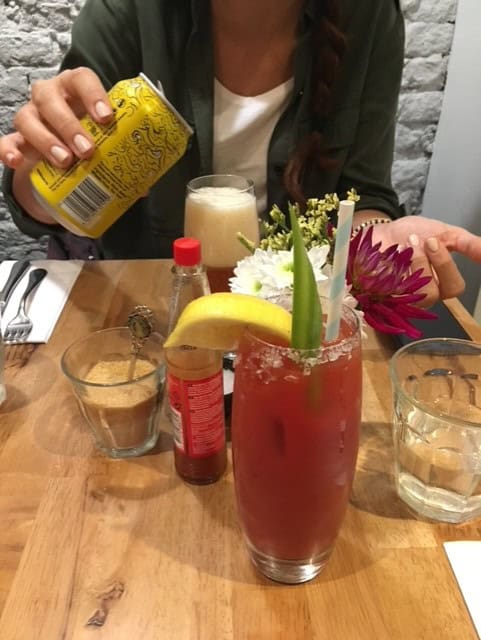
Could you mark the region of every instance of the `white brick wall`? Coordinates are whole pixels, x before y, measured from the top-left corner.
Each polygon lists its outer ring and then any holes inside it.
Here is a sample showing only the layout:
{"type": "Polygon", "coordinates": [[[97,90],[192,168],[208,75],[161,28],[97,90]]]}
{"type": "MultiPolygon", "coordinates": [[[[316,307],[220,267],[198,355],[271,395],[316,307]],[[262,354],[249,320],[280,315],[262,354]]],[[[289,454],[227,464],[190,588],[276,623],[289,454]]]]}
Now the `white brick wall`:
{"type": "MultiPolygon", "coordinates": [[[[0,131],[9,131],[13,115],[20,105],[26,101],[30,82],[40,77],[48,77],[55,74],[59,62],[68,45],[70,27],[73,19],[85,0],[53,0],[49,1],[27,0],[3,0],[0,4],[0,131]]],[[[16,258],[27,255],[35,259],[44,256],[46,243],[45,239],[39,242],[29,239],[18,231],[11,221],[2,198],[0,195],[0,260],[6,258],[16,258]]]]}
{"type": "Polygon", "coordinates": [[[400,198],[409,213],[419,212],[427,176],[432,149],[441,110],[448,61],[453,36],[457,5],[457,0],[401,0],[406,23],[406,50],[402,89],[399,104],[395,157],[393,169],[393,181],[400,198]]]}
{"type": "MultiPolygon", "coordinates": [[[[406,21],[406,56],[402,92],[400,97],[393,180],[400,197],[409,212],[419,211],[441,107],[443,91],[456,14],[457,0],[401,0],[406,21]]],[[[53,0],[46,2],[35,0],[3,0],[0,4],[0,130],[8,131],[15,110],[27,99],[29,82],[39,77],[48,77],[54,74],[60,60],[68,45],[70,24],[85,0],[53,0]]],[[[8,257],[15,258],[25,254],[37,257],[43,252],[45,242],[30,241],[18,232],[10,220],[4,204],[0,198],[0,222],[2,229],[0,236],[0,259],[8,257]]]]}

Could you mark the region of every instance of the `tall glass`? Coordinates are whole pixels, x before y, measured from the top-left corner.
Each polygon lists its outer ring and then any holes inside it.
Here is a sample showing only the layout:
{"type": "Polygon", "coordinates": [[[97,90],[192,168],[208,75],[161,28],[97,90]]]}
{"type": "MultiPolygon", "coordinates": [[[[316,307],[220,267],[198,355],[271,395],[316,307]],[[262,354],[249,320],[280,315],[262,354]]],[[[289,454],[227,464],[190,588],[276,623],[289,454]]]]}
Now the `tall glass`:
{"type": "Polygon", "coordinates": [[[200,240],[202,248],[202,261],[206,267],[212,292],[229,291],[229,280],[233,275],[233,270],[239,260],[247,256],[249,252],[239,241],[237,236],[238,231],[257,244],[259,240],[259,226],[253,181],[240,176],[219,174],[198,177],[190,181],[187,186],[185,209],[184,234],[188,237],[194,237],[200,240]]]}
{"type": "Polygon", "coordinates": [[[276,344],[266,337],[260,337],[246,331],[240,342],[236,361],[232,423],[232,444],[235,484],[239,517],[251,560],[262,573],[273,580],[285,583],[298,583],[307,581],[317,576],[328,561],[345,514],[354,475],[357,456],[361,410],[362,371],[359,323],[353,311],[344,307],[339,340],[318,349],[305,352],[276,344]]]}

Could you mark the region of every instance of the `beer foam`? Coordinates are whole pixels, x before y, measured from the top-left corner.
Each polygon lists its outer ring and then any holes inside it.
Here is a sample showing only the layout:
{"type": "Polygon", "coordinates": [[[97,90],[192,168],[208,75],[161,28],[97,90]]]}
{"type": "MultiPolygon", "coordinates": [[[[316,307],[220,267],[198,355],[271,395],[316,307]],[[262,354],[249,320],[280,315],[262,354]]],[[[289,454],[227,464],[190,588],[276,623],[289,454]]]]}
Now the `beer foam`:
{"type": "Polygon", "coordinates": [[[189,194],[189,199],[198,204],[210,206],[208,207],[225,210],[226,208],[233,209],[242,208],[252,204],[252,201],[256,199],[253,194],[233,187],[202,187],[197,190],[189,194]]]}

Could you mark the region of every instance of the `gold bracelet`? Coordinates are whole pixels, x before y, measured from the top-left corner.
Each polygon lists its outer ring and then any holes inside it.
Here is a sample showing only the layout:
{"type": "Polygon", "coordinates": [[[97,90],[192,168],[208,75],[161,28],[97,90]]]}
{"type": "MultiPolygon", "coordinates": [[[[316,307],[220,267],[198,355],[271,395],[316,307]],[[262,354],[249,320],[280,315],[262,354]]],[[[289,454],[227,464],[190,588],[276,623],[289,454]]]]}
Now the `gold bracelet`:
{"type": "Polygon", "coordinates": [[[392,219],[386,218],[372,218],[361,223],[354,228],[351,233],[351,238],[354,238],[357,234],[361,232],[366,228],[374,225],[381,224],[390,223],[392,219]]]}

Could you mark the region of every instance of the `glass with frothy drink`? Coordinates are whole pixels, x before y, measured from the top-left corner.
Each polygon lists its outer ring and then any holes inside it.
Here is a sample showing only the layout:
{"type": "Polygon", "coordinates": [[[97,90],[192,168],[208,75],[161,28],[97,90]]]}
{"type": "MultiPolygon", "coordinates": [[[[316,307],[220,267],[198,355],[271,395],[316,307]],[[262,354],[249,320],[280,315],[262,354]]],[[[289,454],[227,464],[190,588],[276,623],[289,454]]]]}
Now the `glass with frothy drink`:
{"type": "Polygon", "coordinates": [[[121,458],[141,455],[155,446],[160,432],[161,408],[165,382],[165,364],[163,352],[163,337],[153,332],[143,345],[139,355],[134,358],[131,354],[131,333],[127,327],[118,327],[94,332],[72,344],[63,355],[61,362],[62,370],[71,382],[79,407],[93,434],[97,447],[108,457],[121,458]]]}
{"type": "Polygon", "coordinates": [[[185,236],[197,238],[201,242],[203,262],[206,267],[212,292],[229,291],[229,280],[238,261],[247,256],[249,252],[238,239],[238,233],[242,233],[247,238],[257,244],[259,240],[259,226],[253,181],[240,176],[226,174],[203,176],[191,180],[187,186],[184,229],[185,236]]]}

